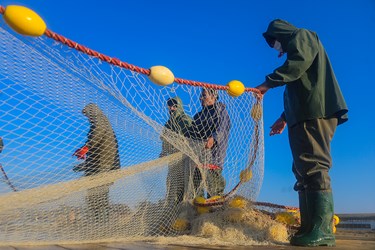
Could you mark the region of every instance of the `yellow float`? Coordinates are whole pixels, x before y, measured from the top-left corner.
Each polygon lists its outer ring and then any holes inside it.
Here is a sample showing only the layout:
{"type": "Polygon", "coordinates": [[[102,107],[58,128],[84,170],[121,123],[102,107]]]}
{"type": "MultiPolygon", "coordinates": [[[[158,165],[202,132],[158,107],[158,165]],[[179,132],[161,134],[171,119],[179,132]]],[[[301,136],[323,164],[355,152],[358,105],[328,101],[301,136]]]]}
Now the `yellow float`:
{"type": "Polygon", "coordinates": [[[340,221],[339,217],[336,215],[333,216],[332,227],[333,233],[336,233],[337,230],[336,225],[338,225],[340,221]]]}
{"type": "Polygon", "coordinates": [[[211,209],[207,206],[200,206],[198,205],[203,205],[207,202],[206,201],[204,197],[196,197],[194,200],[194,204],[197,204],[196,209],[197,213],[200,214],[208,213],[210,210],[211,209]]]}
{"type": "Polygon", "coordinates": [[[226,85],[229,87],[227,91],[229,95],[233,97],[237,97],[241,95],[242,95],[245,90],[244,84],[241,82],[237,80],[232,80],[226,85]]]}
{"type": "Polygon", "coordinates": [[[154,66],[150,68],[150,70],[149,79],[154,83],[160,86],[165,86],[169,85],[173,83],[175,78],[174,75],[171,70],[163,66],[154,66]]]}
{"type": "Polygon", "coordinates": [[[284,212],[279,212],[281,213],[276,213],[275,218],[275,220],[281,223],[288,225],[293,225],[298,224],[298,220],[297,216],[294,215],[294,213],[284,212]]]}
{"type": "Polygon", "coordinates": [[[177,231],[183,231],[187,230],[190,226],[190,225],[189,221],[183,218],[177,218],[175,222],[173,223],[172,228],[177,231]]]}
{"type": "Polygon", "coordinates": [[[234,208],[245,208],[248,202],[247,201],[245,198],[240,196],[237,196],[235,197],[229,201],[229,202],[228,206],[234,208]]]}
{"type": "Polygon", "coordinates": [[[22,6],[11,5],[6,7],[3,17],[6,23],[15,31],[20,34],[28,36],[39,36],[43,35],[46,29],[46,25],[42,18],[32,10],[22,6]]]}
{"type": "Polygon", "coordinates": [[[252,173],[251,169],[245,169],[241,171],[240,174],[240,181],[243,183],[248,182],[252,177],[252,173]]]}

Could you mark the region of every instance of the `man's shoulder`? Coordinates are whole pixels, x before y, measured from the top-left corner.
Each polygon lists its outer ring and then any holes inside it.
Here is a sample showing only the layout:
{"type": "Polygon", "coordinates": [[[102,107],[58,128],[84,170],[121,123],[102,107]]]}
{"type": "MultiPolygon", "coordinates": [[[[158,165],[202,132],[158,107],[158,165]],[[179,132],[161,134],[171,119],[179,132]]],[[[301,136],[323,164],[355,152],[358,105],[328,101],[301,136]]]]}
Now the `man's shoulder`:
{"type": "Polygon", "coordinates": [[[316,32],[306,29],[302,28],[298,29],[294,32],[294,37],[299,38],[316,38],[317,36],[316,32]]]}

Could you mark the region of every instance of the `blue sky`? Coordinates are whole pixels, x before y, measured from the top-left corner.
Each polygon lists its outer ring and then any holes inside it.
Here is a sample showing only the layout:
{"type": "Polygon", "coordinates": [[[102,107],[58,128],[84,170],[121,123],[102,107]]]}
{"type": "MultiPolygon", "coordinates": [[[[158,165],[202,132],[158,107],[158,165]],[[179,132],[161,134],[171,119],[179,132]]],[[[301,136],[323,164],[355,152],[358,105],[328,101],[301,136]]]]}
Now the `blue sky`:
{"type": "MultiPolygon", "coordinates": [[[[374,129],[375,117],[373,113],[375,86],[371,76],[375,68],[375,0],[343,1],[336,0],[328,1],[317,0],[311,1],[280,1],[212,0],[208,1],[198,0],[181,1],[165,0],[154,1],[150,0],[119,0],[97,1],[70,0],[58,1],[32,0],[14,1],[5,0],[0,2],[2,6],[14,4],[23,5],[32,9],[44,19],[49,29],[100,52],[146,69],[155,65],[163,65],[171,69],[176,77],[225,85],[229,80],[238,79],[248,87],[254,87],[261,83],[266,75],[284,62],[285,58],[277,58],[277,52],[268,47],[261,35],[266,29],[269,22],[276,18],[284,19],[299,27],[307,28],[317,32],[327,51],[349,108],[349,122],[338,127],[332,143],[333,166],[331,174],[335,203],[337,213],[375,212],[375,134],[374,129]]],[[[282,111],[282,100],[283,88],[269,90],[264,100],[265,148],[265,172],[264,181],[259,200],[288,205],[297,206],[297,194],[292,190],[294,179],[291,169],[291,156],[286,131],[281,135],[268,137],[269,128],[282,111]]]]}

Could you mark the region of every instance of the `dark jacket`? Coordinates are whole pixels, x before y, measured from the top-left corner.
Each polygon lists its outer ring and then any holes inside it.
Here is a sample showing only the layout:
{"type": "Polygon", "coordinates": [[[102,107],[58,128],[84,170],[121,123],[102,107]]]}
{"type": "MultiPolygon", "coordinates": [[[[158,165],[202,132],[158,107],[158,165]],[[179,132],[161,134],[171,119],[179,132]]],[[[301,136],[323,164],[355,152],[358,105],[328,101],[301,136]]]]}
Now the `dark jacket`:
{"type": "Polygon", "coordinates": [[[197,113],[194,117],[190,135],[194,139],[201,140],[205,140],[209,138],[209,137],[213,137],[215,142],[212,151],[212,160],[211,164],[218,166],[221,168],[223,167],[227,149],[228,145],[229,135],[231,124],[229,116],[224,103],[216,102],[214,105],[210,106],[203,107],[201,111],[197,113]]]}
{"type": "Polygon", "coordinates": [[[169,120],[165,123],[161,138],[162,142],[162,152],[160,153],[160,157],[168,155],[174,153],[178,152],[178,149],[177,149],[165,139],[168,137],[168,133],[173,132],[182,135],[186,135],[188,132],[192,122],[191,118],[185,113],[183,107],[181,99],[178,97],[173,97],[175,98],[170,98],[168,101],[174,100],[176,104],[177,110],[170,114],[169,120]]]}
{"type": "Polygon", "coordinates": [[[2,137],[0,137],[0,154],[2,151],[4,146],[2,137]]]}
{"type": "Polygon", "coordinates": [[[319,118],[324,118],[337,117],[339,125],[348,119],[347,115],[348,109],[340,89],[327,54],[316,33],[305,29],[299,29],[285,21],[277,19],[271,22],[267,30],[263,35],[268,42],[275,39],[281,43],[283,51],[287,54],[287,59],[281,67],[275,69],[273,73],[266,76],[266,82],[272,87],[286,85],[284,96],[284,110],[287,123],[290,127],[299,122],[319,118]]]}
{"type": "Polygon", "coordinates": [[[117,139],[114,132],[108,119],[96,104],[90,104],[86,105],[82,112],[89,120],[90,124],[90,129],[88,135],[88,139],[85,145],[88,147],[88,150],[85,162],[81,163],[72,170],[76,171],[84,171],[86,176],[99,173],[104,172],[111,170],[115,170],[120,168],[120,160],[117,139]]]}

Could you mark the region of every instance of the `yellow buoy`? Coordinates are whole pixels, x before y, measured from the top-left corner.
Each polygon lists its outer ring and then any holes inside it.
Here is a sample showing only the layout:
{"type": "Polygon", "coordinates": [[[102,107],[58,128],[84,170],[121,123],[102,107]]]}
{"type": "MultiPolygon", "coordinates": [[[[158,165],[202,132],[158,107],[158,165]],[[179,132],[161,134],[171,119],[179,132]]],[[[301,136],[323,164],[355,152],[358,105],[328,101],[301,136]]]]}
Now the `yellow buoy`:
{"type": "Polygon", "coordinates": [[[42,18],[32,10],[22,6],[10,5],[5,8],[5,11],[3,17],[6,23],[14,30],[18,33],[23,35],[32,36],[39,36],[43,35],[46,29],[46,25],[42,18]]]}
{"type": "Polygon", "coordinates": [[[229,87],[227,91],[229,95],[233,97],[237,97],[241,95],[245,91],[245,87],[243,83],[237,80],[232,80],[226,85],[229,87]]]}
{"type": "Polygon", "coordinates": [[[229,207],[238,208],[245,208],[247,204],[247,200],[243,197],[239,196],[237,196],[235,197],[229,201],[229,207]]]}
{"type": "Polygon", "coordinates": [[[293,225],[297,223],[298,222],[296,217],[292,214],[287,212],[280,212],[275,215],[275,220],[281,223],[283,223],[289,225],[293,225]]]}
{"type": "Polygon", "coordinates": [[[205,204],[206,201],[205,198],[200,196],[201,197],[197,197],[194,199],[194,203],[197,204],[205,204]]]}
{"type": "Polygon", "coordinates": [[[283,242],[287,241],[289,235],[288,232],[287,228],[283,225],[279,224],[274,224],[276,225],[271,225],[268,229],[268,238],[273,241],[283,242]]]}
{"type": "Polygon", "coordinates": [[[240,174],[240,180],[243,184],[244,183],[248,181],[252,178],[252,173],[251,169],[245,169],[241,171],[240,174]]]}
{"type": "Polygon", "coordinates": [[[336,215],[334,215],[333,218],[333,223],[335,226],[339,224],[340,220],[338,216],[336,215]]]}
{"type": "Polygon", "coordinates": [[[334,215],[333,218],[332,225],[332,229],[333,233],[336,233],[337,230],[336,225],[338,225],[340,221],[339,217],[336,215],[334,215]]]}
{"type": "Polygon", "coordinates": [[[194,203],[197,204],[196,209],[198,214],[202,214],[207,213],[210,211],[210,207],[206,206],[200,206],[198,205],[202,205],[206,203],[206,201],[204,197],[197,197],[194,199],[194,203]]]}
{"type": "Polygon", "coordinates": [[[292,213],[299,213],[299,209],[295,208],[289,208],[291,209],[286,209],[286,212],[294,214],[292,213]]]}
{"type": "Polygon", "coordinates": [[[177,218],[175,222],[173,223],[172,228],[177,231],[184,231],[188,229],[190,225],[189,221],[183,218],[177,218]]]}
{"type": "Polygon", "coordinates": [[[154,83],[160,86],[165,86],[169,85],[173,83],[175,78],[173,73],[167,68],[163,66],[154,66],[150,68],[150,72],[149,79],[154,83]]]}
{"type": "Polygon", "coordinates": [[[260,120],[262,117],[262,107],[260,103],[255,103],[257,104],[254,104],[251,110],[251,117],[256,121],[260,120]]]}

